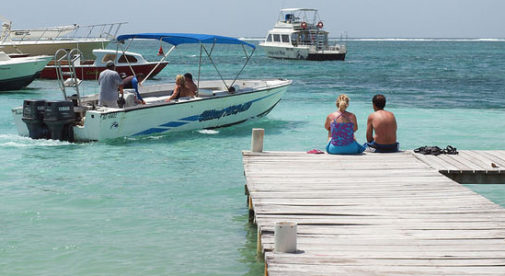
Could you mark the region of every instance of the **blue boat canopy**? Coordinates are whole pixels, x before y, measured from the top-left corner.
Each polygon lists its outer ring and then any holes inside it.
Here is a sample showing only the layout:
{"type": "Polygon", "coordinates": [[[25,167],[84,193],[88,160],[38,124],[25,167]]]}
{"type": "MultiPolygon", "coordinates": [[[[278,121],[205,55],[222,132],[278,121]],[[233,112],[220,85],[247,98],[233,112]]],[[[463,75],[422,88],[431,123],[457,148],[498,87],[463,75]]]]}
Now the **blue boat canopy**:
{"type": "Polygon", "coordinates": [[[121,35],[117,37],[118,42],[122,42],[128,39],[146,39],[161,40],[176,46],[180,44],[203,43],[230,44],[236,44],[245,45],[255,49],[255,45],[246,42],[235,38],[222,36],[203,34],[179,33],[140,33],[136,34],[131,34],[121,35]]]}

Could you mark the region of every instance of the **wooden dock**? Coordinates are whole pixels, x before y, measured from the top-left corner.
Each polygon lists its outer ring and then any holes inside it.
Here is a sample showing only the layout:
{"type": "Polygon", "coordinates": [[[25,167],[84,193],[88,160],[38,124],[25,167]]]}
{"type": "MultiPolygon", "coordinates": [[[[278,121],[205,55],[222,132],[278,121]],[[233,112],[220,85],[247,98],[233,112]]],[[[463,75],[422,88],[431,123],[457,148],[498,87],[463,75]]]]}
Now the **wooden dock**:
{"type": "Polygon", "coordinates": [[[281,275],[505,275],[505,209],[463,186],[440,173],[490,174],[504,184],[505,151],[460,151],[460,155],[424,156],[408,151],[390,154],[369,153],[351,156],[322,154],[318,155],[301,152],[265,152],[261,153],[243,152],[243,161],[251,219],[257,225],[258,237],[258,251],[265,256],[265,274],[272,276],[281,275]],[[276,222],[297,222],[297,253],[274,253],[274,228],[276,222]]]}

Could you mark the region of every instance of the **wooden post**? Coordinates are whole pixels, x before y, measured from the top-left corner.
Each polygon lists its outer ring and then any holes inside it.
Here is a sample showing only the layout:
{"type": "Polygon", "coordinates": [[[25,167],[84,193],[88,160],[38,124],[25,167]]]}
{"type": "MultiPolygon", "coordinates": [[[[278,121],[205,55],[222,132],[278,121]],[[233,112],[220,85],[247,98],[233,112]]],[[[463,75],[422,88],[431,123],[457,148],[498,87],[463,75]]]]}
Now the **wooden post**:
{"type": "Polygon", "coordinates": [[[253,128],[252,131],[251,150],[251,152],[261,152],[263,151],[264,129],[258,128],[253,128]]]}
{"type": "Polygon", "coordinates": [[[285,253],[296,253],[297,249],[297,223],[293,222],[276,222],[275,227],[274,237],[275,247],[274,252],[285,253]]]}
{"type": "Polygon", "coordinates": [[[254,215],[254,210],[252,202],[252,199],[250,195],[249,194],[247,199],[248,201],[249,218],[249,222],[255,222],[254,215]]]}
{"type": "Polygon", "coordinates": [[[257,255],[261,257],[263,256],[263,250],[261,240],[261,230],[260,226],[257,226],[257,255]]]}

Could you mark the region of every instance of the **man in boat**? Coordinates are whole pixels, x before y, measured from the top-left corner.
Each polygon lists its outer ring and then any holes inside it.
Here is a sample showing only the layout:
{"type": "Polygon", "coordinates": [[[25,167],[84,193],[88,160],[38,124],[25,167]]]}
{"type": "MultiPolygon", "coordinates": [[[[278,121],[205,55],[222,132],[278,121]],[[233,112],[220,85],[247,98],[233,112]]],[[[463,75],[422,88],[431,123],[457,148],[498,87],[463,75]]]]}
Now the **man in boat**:
{"type": "Polygon", "coordinates": [[[193,96],[196,96],[197,92],[198,89],[196,85],[193,81],[193,78],[191,73],[188,73],[184,74],[185,83],[185,87],[191,92],[192,92],[193,96]]]}
{"type": "Polygon", "coordinates": [[[168,99],[165,100],[165,102],[170,102],[171,100],[175,100],[181,98],[190,98],[195,96],[194,92],[191,91],[186,87],[185,82],[185,77],[182,75],[177,75],[176,78],[175,87],[171,95],[168,99]]]}
{"type": "Polygon", "coordinates": [[[138,90],[138,85],[144,80],[145,76],[143,73],[137,73],[139,74],[129,76],[125,78],[124,78],[122,83],[124,89],[135,89],[136,97],[136,98],[139,104],[140,103],[145,104],[145,102],[142,98],[138,90]]]}
{"type": "Polygon", "coordinates": [[[123,87],[122,80],[118,72],[114,71],[114,62],[109,60],[106,64],[107,69],[101,72],[98,79],[98,82],[100,86],[99,103],[100,106],[113,107],[118,107],[118,88],[121,94],[123,94],[123,87]]]}
{"type": "Polygon", "coordinates": [[[384,110],[386,103],[386,99],[384,95],[378,94],[373,97],[372,101],[374,112],[368,116],[366,136],[368,142],[364,145],[368,147],[367,151],[383,153],[390,152],[395,152],[399,150],[399,144],[396,140],[397,123],[394,114],[391,112],[384,110]]]}

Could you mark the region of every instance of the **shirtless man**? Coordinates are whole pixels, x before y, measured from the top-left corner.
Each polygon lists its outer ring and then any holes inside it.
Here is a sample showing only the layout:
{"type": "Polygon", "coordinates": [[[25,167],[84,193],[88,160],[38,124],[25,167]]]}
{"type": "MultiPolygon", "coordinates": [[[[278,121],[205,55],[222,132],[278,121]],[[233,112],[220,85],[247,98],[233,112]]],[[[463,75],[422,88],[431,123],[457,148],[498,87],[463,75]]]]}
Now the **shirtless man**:
{"type": "Polygon", "coordinates": [[[198,90],[196,85],[193,81],[192,74],[190,73],[186,73],[185,75],[184,73],[185,83],[185,87],[191,92],[193,97],[196,96],[198,90]]]}
{"type": "Polygon", "coordinates": [[[384,109],[386,103],[386,99],[384,95],[378,94],[372,98],[374,113],[370,114],[368,118],[366,135],[367,141],[367,145],[371,151],[384,153],[385,152],[394,152],[398,151],[399,144],[397,143],[396,138],[397,125],[395,117],[393,113],[385,110],[384,109]]]}

